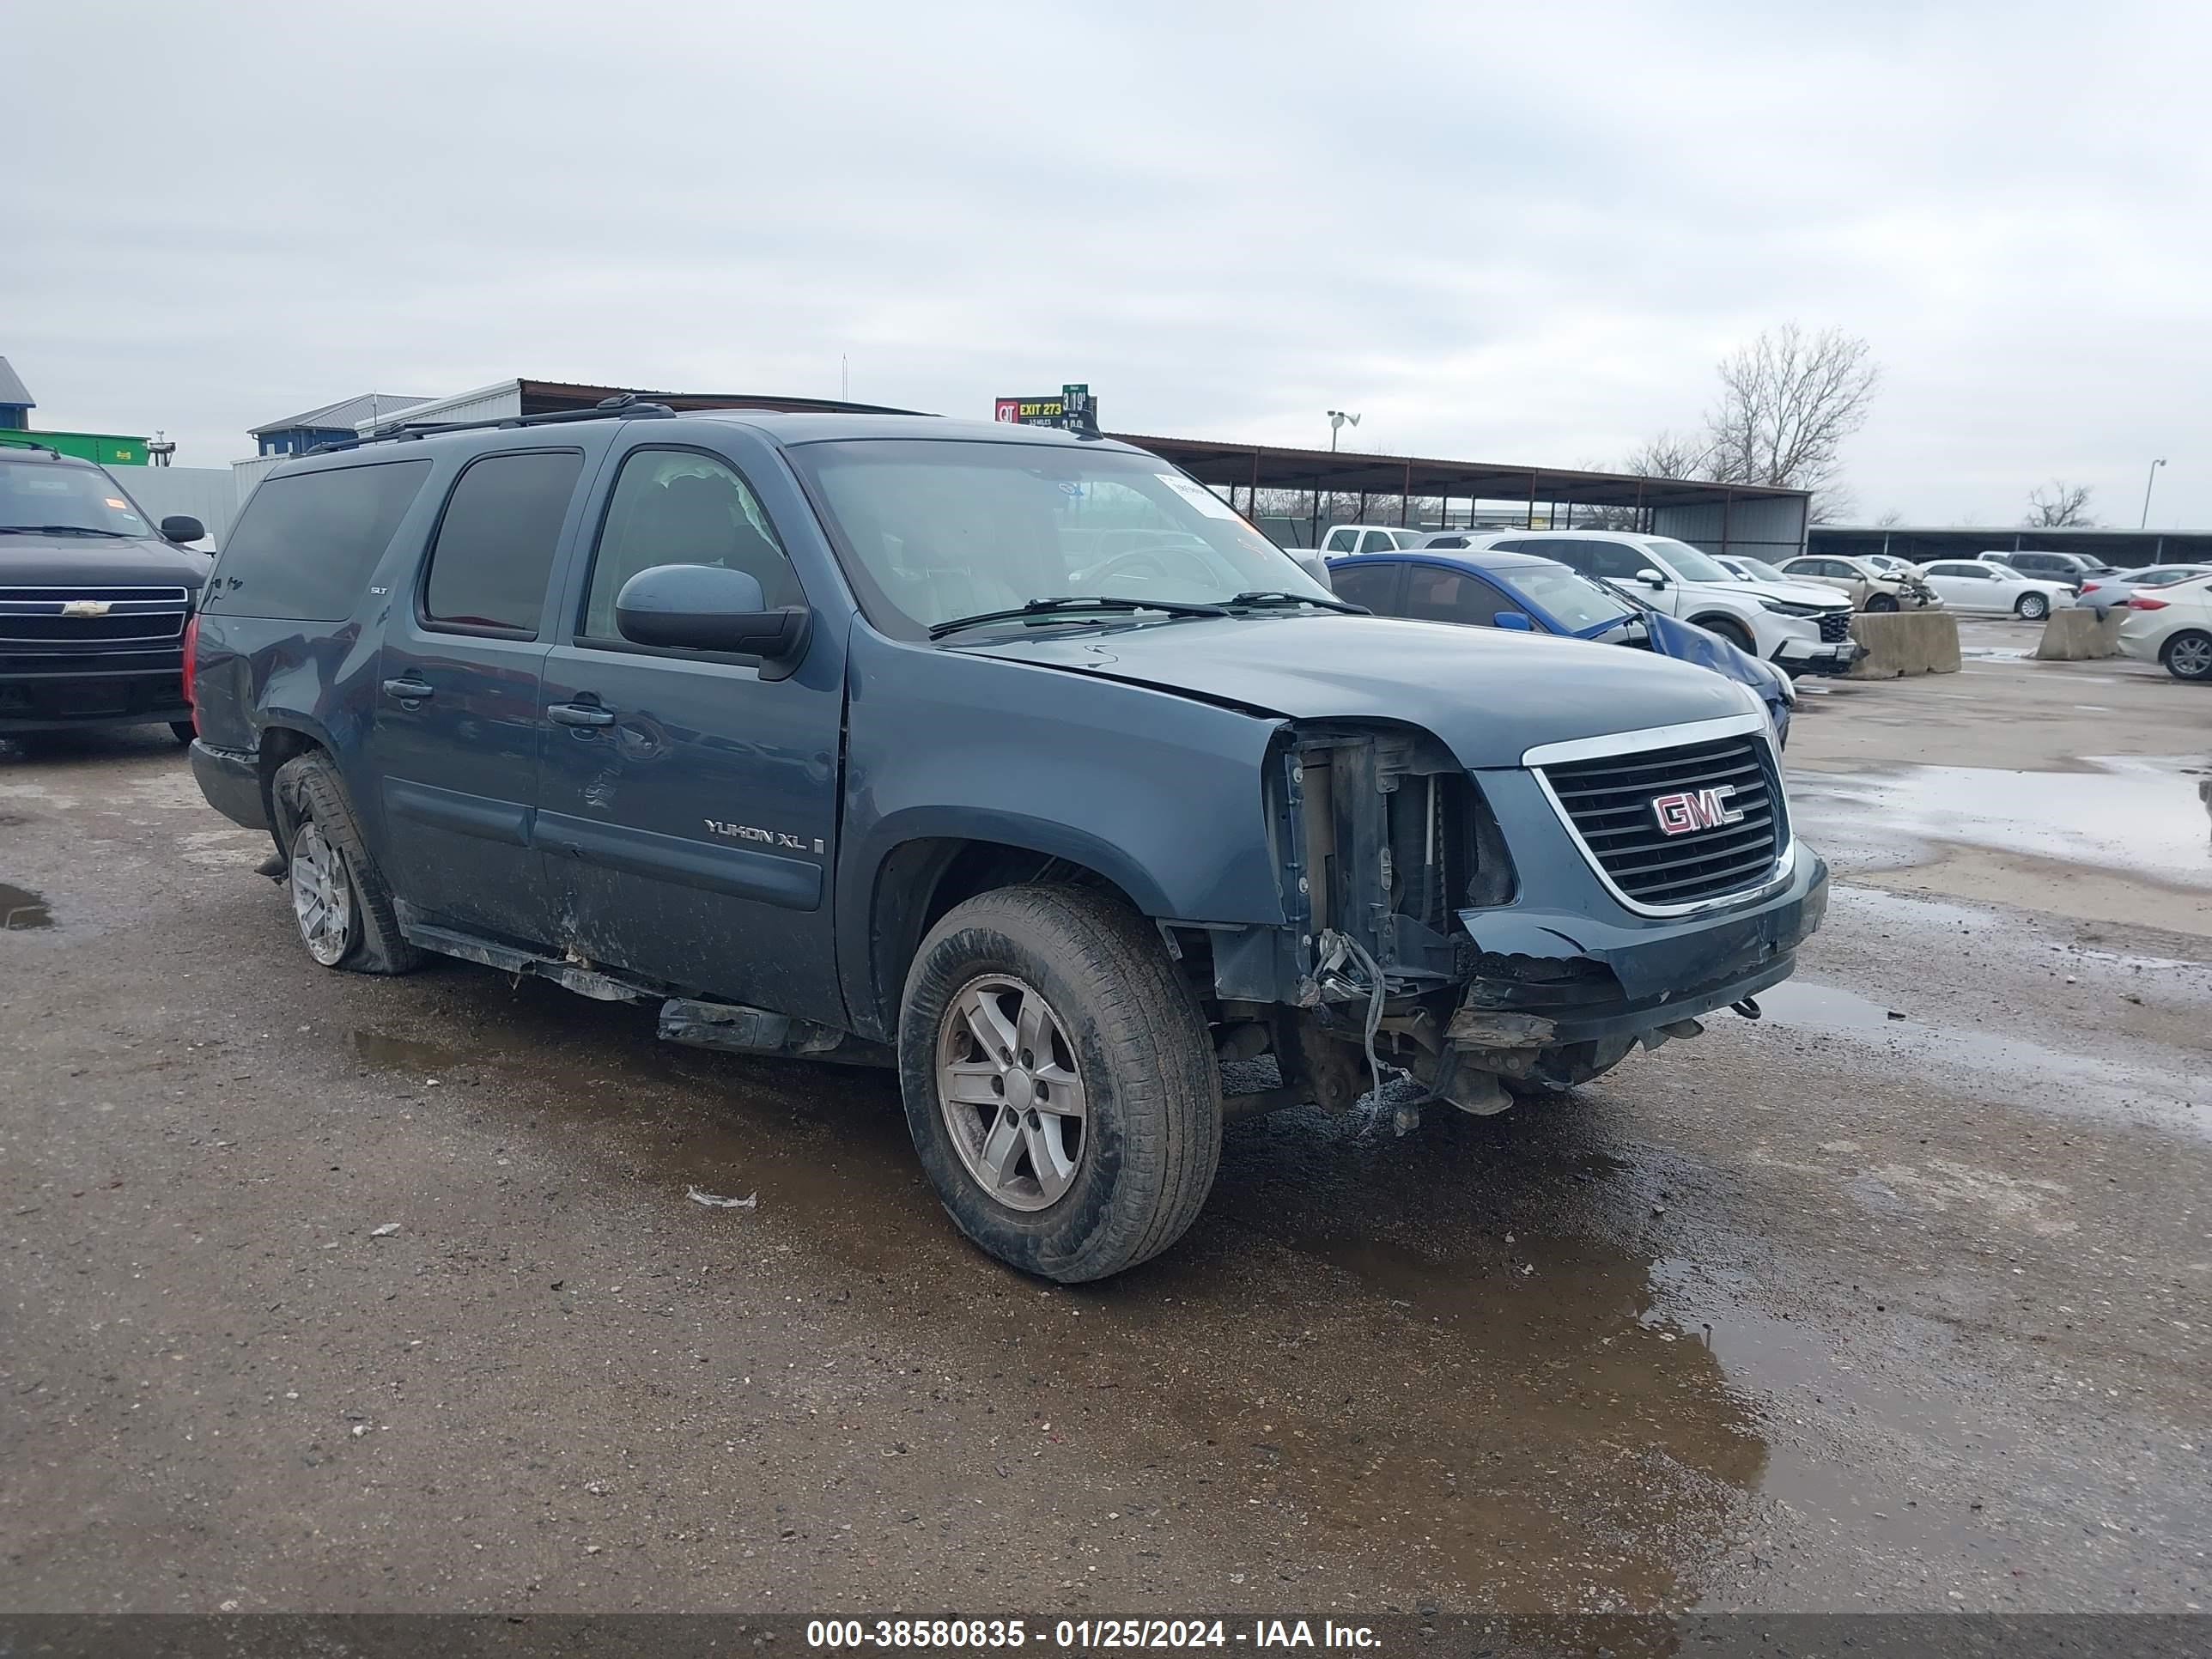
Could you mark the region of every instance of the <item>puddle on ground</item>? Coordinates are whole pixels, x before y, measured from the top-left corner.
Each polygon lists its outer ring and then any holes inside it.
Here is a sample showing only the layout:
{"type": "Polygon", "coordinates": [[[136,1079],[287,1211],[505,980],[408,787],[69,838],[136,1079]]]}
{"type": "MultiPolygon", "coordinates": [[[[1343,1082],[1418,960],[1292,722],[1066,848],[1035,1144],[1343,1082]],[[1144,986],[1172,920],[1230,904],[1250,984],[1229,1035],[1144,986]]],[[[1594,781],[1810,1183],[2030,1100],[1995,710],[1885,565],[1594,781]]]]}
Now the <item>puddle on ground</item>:
{"type": "Polygon", "coordinates": [[[6,884],[0,884],[0,931],[22,931],[50,927],[53,925],[50,908],[42,896],[28,890],[6,884]]]}
{"type": "Polygon", "coordinates": [[[1507,1612],[1638,1611],[1694,1604],[1711,1563],[1747,1535],[1755,1499],[1781,1499],[1816,1525],[1942,1553],[1954,1544],[1944,1522],[1876,1499],[1852,1452],[1873,1437],[1959,1445],[1956,1431],[1841,1364],[1818,1333],[1742,1310],[1750,1292],[1633,1242],[1654,1234],[1668,1177],[1593,1129],[1593,1109],[1475,1121],[1449,1115],[1404,1140],[1306,1111],[1232,1127],[1214,1197],[1188,1237],[1165,1257],[1104,1285],[1049,1288],[996,1266],[957,1237],[919,1173],[890,1074],[693,1052],[657,1042],[649,1012],[580,1002],[552,988],[456,975],[435,1028],[499,1033],[497,1049],[362,1031],[354,1040],[361,1060],[445,1087],[542,1139],[582,1148],[649,1205],[659,1194],[705,1249],[743,1261],[796,1249],[794,1287],[827,1278],[882,1341],[966,1382],[988,1377],[1005,1422],[1003,1478],[1042,1479],[1030,1455],[1070,1439],[1125,1478],[1121,1508],[1156,1502],[1152,1471],[1168,1469],[1194,1522],[1239,1529],[1259,1563],[1287,1566],[1321,1553],[1357,1563],[1376,1582],[1507,1612]],[[758,1212],[692,1212],[684,1186],[761,1195],[758,1212]],[[1799,1429],[1772,1432],[1778,1399],[1799,1429]]]}
{"type": "Polygon", "coordinates": [[[1777,1030],[1810,1032],[1875,1046],[1906,1057],[1914,1068],[1948,1075],[1980,1097],[2026,1106],[2212,1139],[2212,1085],[2180,1062],[2166,1068],[2135,1066],[2123,1055],[2075,1055],[2010,1035],[1928,1025],[1911,1018],[1897,1018],[1887,1006],[1840,988],[1792,978],[1759,994],[1765,1024],[1777,1030]]]}
{"type": "Polygon", "coordinates": [[[453,1070],[466,1064],[498,1064],[503,1056],[495,1049],[473,1050],[360,1029],[353,1033],[353,1044],[356,1055],[364,1064],[384,1069],[433,1073],[453,1070]]]}
{"type": "Polygon", "coordinates": [[[1933,842],[1965,843],[2104,872],[2126,872],[2191,889],[2212,890],[2212,825],[2198,787],[2207,769],[2203,760],[2129,757],[2089,760],[2087,770],[2025,771],[1954,767],[1909,767],[1863,773],[1793,772],[1792,807],[1817,844],[1832,828],[1856,840],[1885,832],[1933,842]]]}

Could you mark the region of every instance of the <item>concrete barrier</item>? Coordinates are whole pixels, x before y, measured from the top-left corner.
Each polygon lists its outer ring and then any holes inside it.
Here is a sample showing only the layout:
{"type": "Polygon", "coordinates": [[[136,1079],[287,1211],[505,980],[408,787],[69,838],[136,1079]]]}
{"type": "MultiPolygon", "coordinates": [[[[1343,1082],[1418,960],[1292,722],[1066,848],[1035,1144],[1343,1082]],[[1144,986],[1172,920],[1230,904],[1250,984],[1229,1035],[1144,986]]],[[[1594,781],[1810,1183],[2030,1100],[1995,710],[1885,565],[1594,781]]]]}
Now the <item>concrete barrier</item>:
{"type": "Polygon", "coordinates": [[[1961,661],[1957,618],[1946,610],[1921,611],[1866,612],[1854,616],[1850,628],[1852,637],[1868,647],[1869,653],[1848,672],[1847,678],[1877,679],[1929,673],[1959,672],[1961,661]]]}
{"type": "Polygon", "coordinates": [[[2093,660],[2118,655],[2118,632],[2126,611],[2115,607],[2100,619],[2094,610],[2087,608],[2055,609],[2046,621],[2041,640],[2033,653],[2033,659],[2053,661],[2093,660]]]}

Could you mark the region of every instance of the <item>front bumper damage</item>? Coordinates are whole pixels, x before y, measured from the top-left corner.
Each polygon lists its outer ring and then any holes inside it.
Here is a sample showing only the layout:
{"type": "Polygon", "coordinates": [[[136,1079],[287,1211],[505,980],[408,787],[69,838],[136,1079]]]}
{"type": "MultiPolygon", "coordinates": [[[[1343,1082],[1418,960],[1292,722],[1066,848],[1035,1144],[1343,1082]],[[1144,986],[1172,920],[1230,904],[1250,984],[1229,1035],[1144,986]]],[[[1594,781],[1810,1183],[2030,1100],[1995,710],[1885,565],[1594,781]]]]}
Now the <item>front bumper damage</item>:
{"type": "Polygon", "coordinates": [[[1841,675],[1869,653],[1867,647],[1853,638],[1832,643],[1794,637],[1784,641],[1776,650],[1770,660],[1791,674],[1841,675]]]}
{"type": "Polygon", "coordinates": [[[1542,754],[1535,764],[1465,772],[1420,734],[1335,726],[1300,728],[1285,750],[1272,827],[1283,859],[1286,927],[1197,928],[1163,924],[1172,946],[1206,952],[1224,1060],[1273,1050],[1283,1085],[1243,1110],[1306,1102],[1344,1110],[1395,1073],[1471,1113],[1500,1110],[1516,1091],[1584,1083],[1635,1050],[1699,1032],[1698,1017],[1738,1003],[1790,975],[1798,945],[1819,926],[1827,902],[1827,867],[1776,820],[1781,850],[1756,888],[1669,902],[1623,892],[1553,788],[1547,769],[1618,762],[1629,783],[1581,774],[1583,794],[1662,788],[1667,767],[1689,768],[1691,783],[1760,755],[1779,800],[1779,758],[1757,747],[1767,716],[1746,713],[1696,725],[1653,728],[1586,754],[1542,754]]]}
{"type": "Polygon", "coordinates": [[[1726,916],[1699,915],[1670,925],[1620,926],[1585,914],[1520,910],[1461,912],[1458,919],[1480,949],[1474,975],[1441,1033],[1428,1082],[1433,1092],[1471,1109],[1495,1109],[1502,1079],[1563,1088],[1602,1073],[1635,1048],[1698,1034],[1697,1017],[1740,1003],[1790,976],[1797,945],[1818,927],[1827,903],[1827,873],[1824,861],[1800,847],[1787,884],[1761,901],[1726,916]]]}

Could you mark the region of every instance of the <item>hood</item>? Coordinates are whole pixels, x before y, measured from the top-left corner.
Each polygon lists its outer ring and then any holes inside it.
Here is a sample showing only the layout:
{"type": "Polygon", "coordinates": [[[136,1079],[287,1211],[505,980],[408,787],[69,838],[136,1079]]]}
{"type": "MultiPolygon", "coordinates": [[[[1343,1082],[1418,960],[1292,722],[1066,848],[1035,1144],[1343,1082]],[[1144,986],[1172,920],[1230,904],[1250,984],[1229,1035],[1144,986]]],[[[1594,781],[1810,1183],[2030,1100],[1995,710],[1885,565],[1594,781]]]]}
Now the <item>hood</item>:
{"type": "Polygon", "coordinates": [[[1741,588],[1753,598],[1768,598],[1778,602],[1828,609],[1851,610],[1851,600],[1840,591],[1815,583],[1795,581],[1755,580],[1730,584],[1731,588],[1741,588]]]}
{"type": "Polygon", "coordinates": [[[212,566],[212,556],[151,538],[118,538],[0,533],[0,586],[181,586],[197,592],[212,566]]]}
{"type": "Polygon", "coordinates": [[[1775,672],[1729,641],[1705,629],[1655,611],[1643,616],[1652,650],[1662,654],[1715,672],[1765,693],[1775,679],[1775,672]]]}
{"type": "Polygon", "coordinates": [[[1592,648],[1587,641],[1454,624],[1334,614],[1115,625],[1079,632],[1040,630],[1015,638],[959,646],[965,652],[1109,678],[1295,720],[1361,719],[1404,722],[1434,733],[1469,769],[1514,767],[1529,746],[1744,714],[1742,692],[1706,669],[1639,652],[1592,648]]]}

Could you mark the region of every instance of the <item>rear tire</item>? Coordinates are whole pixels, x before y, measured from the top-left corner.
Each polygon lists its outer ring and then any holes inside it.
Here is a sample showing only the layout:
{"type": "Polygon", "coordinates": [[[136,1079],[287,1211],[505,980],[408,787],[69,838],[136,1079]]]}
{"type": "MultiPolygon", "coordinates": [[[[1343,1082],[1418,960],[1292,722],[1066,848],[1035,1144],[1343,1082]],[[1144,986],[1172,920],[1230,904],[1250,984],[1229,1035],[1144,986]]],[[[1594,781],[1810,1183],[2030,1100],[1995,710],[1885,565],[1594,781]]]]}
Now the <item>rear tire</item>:
{"type": "Polygon", "coordinates": [[[382,975],[400,975],[420,966],[423,954],[406,941],[397,922],[392,891],[366,848],[342,781],[333,763],[319,751],[297,756],[277,769],[273,783],[280,845],[286,853],[294,898],[295,922],[312,959],[328,968],[382,975]]]}
{"type": "Polygon", "coordinates": [[[2015,614],[2025,620],[2039,621],[2046,619],[2050,614],[2051,604],[2047,596],[2032,592],[2021,595],[2014,605],[2015,614]]]}
{"type": "Polygon", "coordinates": [[[2175,678],[2191,683],[2212,682],[2212,633],[2194,629],[2180,631],[2170,638],[2160,650],[2160,662],[2175,678]]]}
{"type": "Polygon", "coordinates": [[[194,725],[189,720],[169,723],[169,728],[179,744],[188,746],[196,739],[197,732],[194,725]]]}
{"type": "Polygon", "coordinates": [[[1739,648],[1753,656],[1759,655],[1754,639],[1747,628],[1735,619],[1723,615],[1696,618],[1696,624],[1725,639],[1739,648]]]}
{"type": "Polygon", "coordinates": [[[1865,608],[1869,612],[1896,612],[1899,608],[1898,601],[1893,595],[1886,593],[1875,593],[1868,599],[1865,608]]]}
{"type": "Polygon", "coordinates": [[[1203,1020],[1155,932],[1126,905],[1085,888],[1031,884],[989,891],[954,908],[923,940],[906,979],[897,1048],[906,1113],[919,1158],[950,1216],[971,1241],[1018,1269],[1065,1283],[1098,1279],[1133,1267],[1170,1246],[1194,1220],[1215,1179],[1223,1134],[1219,1073],[1203,1020]]]}

